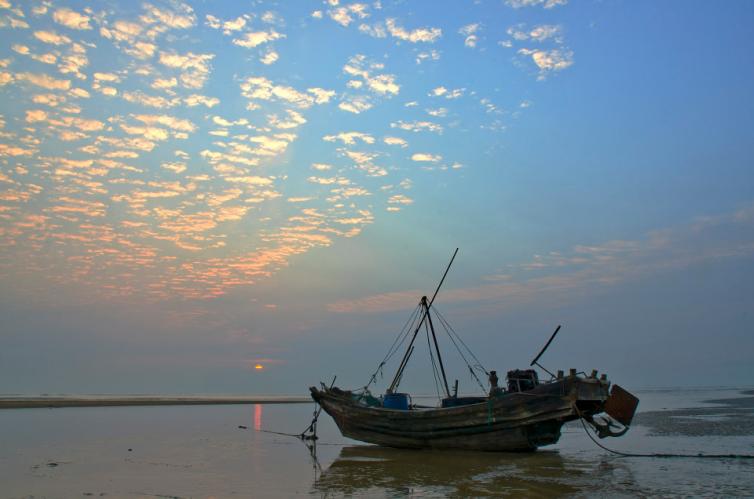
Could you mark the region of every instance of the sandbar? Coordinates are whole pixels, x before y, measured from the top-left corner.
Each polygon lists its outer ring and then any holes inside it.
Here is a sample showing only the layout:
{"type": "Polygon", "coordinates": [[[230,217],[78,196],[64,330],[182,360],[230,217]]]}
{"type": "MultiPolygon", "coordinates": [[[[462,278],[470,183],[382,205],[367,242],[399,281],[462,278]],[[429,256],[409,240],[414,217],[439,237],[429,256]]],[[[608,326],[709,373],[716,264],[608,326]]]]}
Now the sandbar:
{"type": "Polygon", "coordinates": [[[98,396],[10,396],[0,397],[0,409],[45,408],[87,407],[126,406],[155,406],[178,405],[215,405],[248,404],[286,404],[311,402],[310,397],[296,396],[167,396],[138,395],[120,396],[98,396]]]}

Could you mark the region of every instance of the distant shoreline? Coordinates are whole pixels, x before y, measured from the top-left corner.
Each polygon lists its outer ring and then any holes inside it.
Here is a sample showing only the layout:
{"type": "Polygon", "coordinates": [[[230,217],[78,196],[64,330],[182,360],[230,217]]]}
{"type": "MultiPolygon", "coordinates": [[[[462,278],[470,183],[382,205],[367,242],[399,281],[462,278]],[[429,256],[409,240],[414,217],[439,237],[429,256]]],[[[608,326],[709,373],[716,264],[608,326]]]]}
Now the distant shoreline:
{"type": "Polygon", "coordinates": [[[288,397],[262,396],[238,397],[171,397],[149,396],[99,396],[97,397],[14,397],[0,398],[0,409],[56,408],[75,407],[143,406],[207,405],[239,405],[262,404],[293,404],[310,402],[311,398],[292,396],[288,397]]]}
{"type": "MultiPolygon", "coordinates": [[[[204,396],[162,396],[140,395],[111,396],[101,395],[92,395],[90,396],[0,396],[0,409],[64,408],[69,407],[104,407],[149,406],[229,405],[278,404],[295,404],[308,403],[312,401],[309,397],[301,396],[204,396]]],[[[740,390],[741,395],[754,395],[754,390],[740,390]]],[[[717,402],[715,400],[706,402],[717,402]]]]}

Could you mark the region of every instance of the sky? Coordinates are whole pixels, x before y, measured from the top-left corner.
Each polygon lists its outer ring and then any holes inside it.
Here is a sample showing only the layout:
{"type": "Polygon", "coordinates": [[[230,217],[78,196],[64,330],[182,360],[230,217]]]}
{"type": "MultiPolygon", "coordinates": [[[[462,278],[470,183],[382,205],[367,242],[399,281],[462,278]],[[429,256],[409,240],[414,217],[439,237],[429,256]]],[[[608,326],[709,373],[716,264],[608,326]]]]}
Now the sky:
{"type": "MultiPolygon", "coordinates": [[[[550,369],[600,370],[625,387],[754,385],[754,43],[752,2],[573,0],[346,1],[78,2],[0,0],[0,393],[306,393],[306,387],[337,377],[341,387],[363,387],[423,294],[432,294],[455,248],[460,249],[435,304],[489,371],[525,368],[559,323],[564,328],[540,362],[550,369]]],[[[421,394],[435,391],[423,335],[401,387],[421,394]]],[[[463,393],[480,391],[443,331],[438,331],[450,380],[458,379],[463,393]]],[[[382,391],[398,365],[393,358],[374,391],[382,391]]]]}

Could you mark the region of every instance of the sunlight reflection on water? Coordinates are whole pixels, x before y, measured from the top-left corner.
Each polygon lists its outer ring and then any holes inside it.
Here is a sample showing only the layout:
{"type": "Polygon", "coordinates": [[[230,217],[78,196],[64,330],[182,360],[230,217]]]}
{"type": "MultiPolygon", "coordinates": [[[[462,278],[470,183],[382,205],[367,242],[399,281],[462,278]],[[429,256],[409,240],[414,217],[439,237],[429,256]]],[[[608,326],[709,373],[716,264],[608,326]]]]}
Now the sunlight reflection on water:
{"type": "Polygon", "coordinates": [[[254,430],[258,431],[262,431],[262,417],[264,404],[255,404],[254,407],[254,430]]]}

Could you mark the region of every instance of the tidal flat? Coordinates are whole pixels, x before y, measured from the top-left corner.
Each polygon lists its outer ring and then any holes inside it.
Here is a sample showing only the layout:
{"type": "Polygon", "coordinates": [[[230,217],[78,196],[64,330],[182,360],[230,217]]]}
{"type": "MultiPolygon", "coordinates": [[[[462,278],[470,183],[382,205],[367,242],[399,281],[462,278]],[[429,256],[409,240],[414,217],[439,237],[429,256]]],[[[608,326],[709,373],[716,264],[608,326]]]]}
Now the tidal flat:
{"type": "MultiPolygon", "coordinates": [[[[328,415],[320,416],[315,453],[298,439],[265,431],[300,433],[311,420],[313,404],[260,404],[247,405],[131,406],[44,408],[0,410],[0,497],[282,497],[301,496],[330,497],[365,497],[512,496],[519,497],[754,496],[754,459],[647,458],[619,457],[595,446],[578,422],[565,425],[560,443],[532,453],[497,453],[414,451],[382,448],[343,438],[328,415]]],[[[754,454],[754,392],[744,388],[635,390],[641,401],[635,424],[624,438],[601,440],[604,445],[625,452],[698,454],[754,454]]]]}

